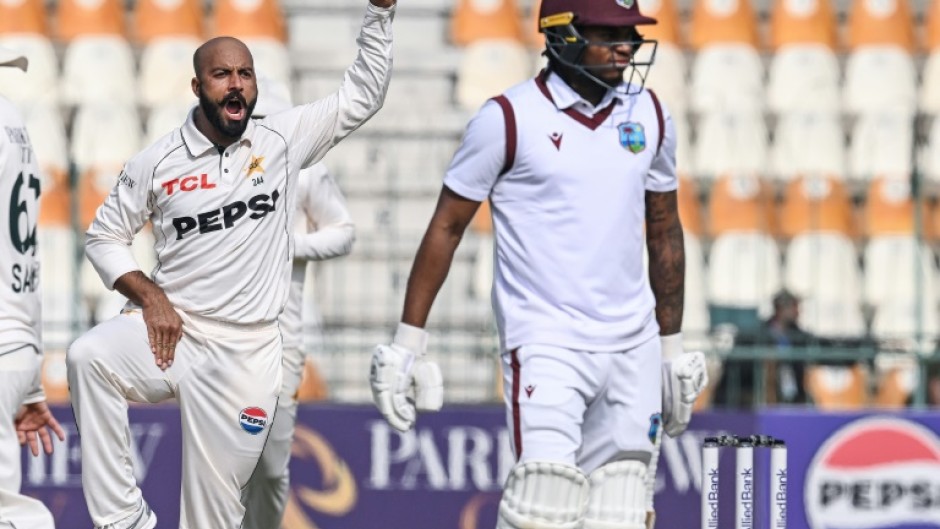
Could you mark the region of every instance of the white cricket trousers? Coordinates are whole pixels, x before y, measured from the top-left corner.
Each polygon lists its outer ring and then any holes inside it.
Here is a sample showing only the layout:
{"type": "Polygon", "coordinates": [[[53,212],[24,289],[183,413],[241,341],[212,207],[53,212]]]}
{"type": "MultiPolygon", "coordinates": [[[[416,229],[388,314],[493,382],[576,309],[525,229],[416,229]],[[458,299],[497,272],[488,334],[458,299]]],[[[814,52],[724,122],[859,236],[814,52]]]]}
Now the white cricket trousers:
{"type": "Polygon", "coordinates": [[[14,424],[14,418],[24,400],[41,377],[41,357],[32,346],[25,346],[17,350],[0,356],[0,529],[54,529],[53,517],[46,507],[39,501],[19,494],[22,476],[21,461],[21,447],[18,442],[14,424]]]}
{"type": "Polygon", "coordinates": [[[302,350],[295,348],[284,349],[283,360],[283,382],[278,401],[276,417],[257,468],[243,494],[243,502],[246,508],[246,515],[242,529],[276,529],[281,526],[289,491],[289,464],[297,412],[297,393],[302,378],[304,363],[304,356],[302,350]]]}
{"type": "Polygon", "coordinates": [[[658,427],[662,401],[661,344],[658,336],[629,350],[614,352],[591,352],[546,345],[527,345],[503,354],[504,398],[514,454],[519,463],[531,460],[556,462],[579,467],[587,474],[606,463],[619,459],[648,459],[654,445],[654,424],[658,427]]]}
{"type": "Polygon", "coordinates": [[[180,517],[180,529],[239,529],[245,514],[240,495],[254,470],[270,431],[281,383],[281,337],[276,322],[244,325],[225,323],[178,311],[183,321],[183,338],[177,346],[173,366],[162,372],[155,364],[141,312],[133,311],[99,324],[73,343],[67,354],[68,377],[73,407],[81,439],[83,489],[93,523],[99,527],[125,520],[139,513],[143,502],[141,491],[135,480],[129,443],[128,402],[158,403],[175,397],[179,401],[183,445],[180,517]]]}

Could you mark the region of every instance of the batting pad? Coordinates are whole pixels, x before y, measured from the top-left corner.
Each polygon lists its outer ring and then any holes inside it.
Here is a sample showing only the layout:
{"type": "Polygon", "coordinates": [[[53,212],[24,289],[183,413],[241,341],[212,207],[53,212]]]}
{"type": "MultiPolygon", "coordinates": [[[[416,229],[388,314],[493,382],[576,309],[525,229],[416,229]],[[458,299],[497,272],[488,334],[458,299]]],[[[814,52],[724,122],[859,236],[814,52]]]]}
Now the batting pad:
{"type": "Polygon", "coordinates": [[[499,507],[497,529],[578,529],[582,527],[583,519],[588,500],[589,488],[588,479],[580,469],[565,464],[546,462],[530,461],[514,467],[507,480],[499,507]]]}
{"type": "Polygon", "coordinates": [[[590,496],[583,527],[585,529],[644,529],[646,525],[646,485],[647,465],[642,462],[634,460],[622,460],[603,465],[590,474],[590,496]]]}

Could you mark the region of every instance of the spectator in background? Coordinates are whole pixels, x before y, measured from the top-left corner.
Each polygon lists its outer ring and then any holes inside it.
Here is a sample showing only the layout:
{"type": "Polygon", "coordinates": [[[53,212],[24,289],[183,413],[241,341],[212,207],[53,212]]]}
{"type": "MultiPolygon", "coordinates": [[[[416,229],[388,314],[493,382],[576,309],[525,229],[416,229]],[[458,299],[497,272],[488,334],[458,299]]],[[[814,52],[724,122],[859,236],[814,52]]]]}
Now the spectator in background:
{"type": "MultiPolygon", "coordinates": [[[[725,364],[725,375],[719,384],[716,394],[716,404],[728,406],[745,406],[762,404],[755,402],[755,366],[763,376],[768,391],[766,397],[769,402],[784,404],[800,404],[808,402],[803,382],[804,370],[803,362],[795,361],[778,361],[728,360],[725,364]],[[729,398],[732,388],[728,385],[738,385],[738,399],[729,398]],[[754,363],[764,364],[759,366],[754,363]]],[[[770,318],[764,321],[756,333],[738,335],[735,345],[746,346],[764,346],[775,347],[778,351],[794,347],[803,347],[817,342],[816,338],[799,327],[799,298],[785,289],[778,292],[773,299],[773,313],[770,318]]]]}

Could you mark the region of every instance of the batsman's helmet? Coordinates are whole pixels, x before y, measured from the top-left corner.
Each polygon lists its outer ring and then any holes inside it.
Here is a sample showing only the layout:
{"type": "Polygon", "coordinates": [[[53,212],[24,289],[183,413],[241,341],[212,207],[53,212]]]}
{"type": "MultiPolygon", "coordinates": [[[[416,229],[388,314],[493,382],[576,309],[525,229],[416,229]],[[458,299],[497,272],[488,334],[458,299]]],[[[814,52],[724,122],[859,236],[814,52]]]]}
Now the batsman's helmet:
{"type": "Polygon", "coordinates": [[[539,31],[545,34],[547,56],[561,64],[606,87],[607,85],[590,71],[596,68],[581,64],[583,54],[589,43],[578,31],[578,27],[591,26],[618,27],[632,27],[635,31],[629,41],[609,42],[589,44],[612,47],[628,44],[634,49],[630,59],[629,76],[626,80],[628,93],[638,93],[643,87],[648,71],[654,60],[657,41],[643,38],[641,34],[636,30],[637,26],[657,24],[656,19],[641,14],[637,0],[542,0],[539,12],[539,31]],[[637,58],[637,51],[644,45],[650,47],[649,53],[644,53],[645,59],[641,60],[637,58]]]}

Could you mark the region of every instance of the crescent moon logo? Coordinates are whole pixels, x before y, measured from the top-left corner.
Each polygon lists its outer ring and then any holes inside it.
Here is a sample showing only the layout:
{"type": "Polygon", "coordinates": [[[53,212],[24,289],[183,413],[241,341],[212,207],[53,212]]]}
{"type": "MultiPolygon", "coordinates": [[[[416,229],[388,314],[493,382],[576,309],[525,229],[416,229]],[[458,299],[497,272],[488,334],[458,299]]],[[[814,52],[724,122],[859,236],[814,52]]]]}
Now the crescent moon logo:
{"type": "Polygon", "coordinates": [[[304,506],[316,512],[332,516],[341,516],[349,512],[356,504],[358,495],[355,480],[347,464],[339,458],[330,445],[316,431],[297,425],[292,448],[292,457],[302,460],[313,460],[322,473],[321,487],[316,489],[303,485],[293,486],[285,511],[283,526],[301,529],[318,529],[316,524],[306,515],[304,506]]]}

